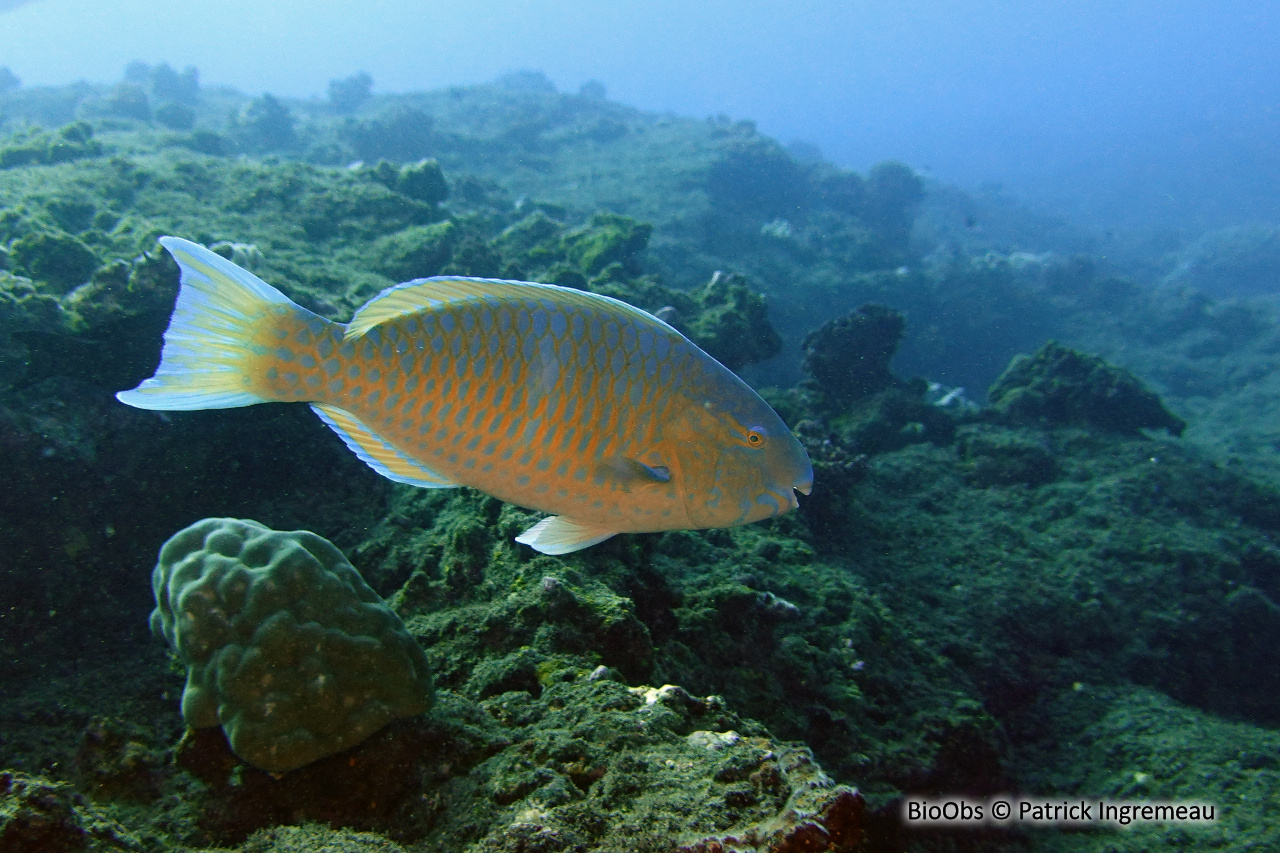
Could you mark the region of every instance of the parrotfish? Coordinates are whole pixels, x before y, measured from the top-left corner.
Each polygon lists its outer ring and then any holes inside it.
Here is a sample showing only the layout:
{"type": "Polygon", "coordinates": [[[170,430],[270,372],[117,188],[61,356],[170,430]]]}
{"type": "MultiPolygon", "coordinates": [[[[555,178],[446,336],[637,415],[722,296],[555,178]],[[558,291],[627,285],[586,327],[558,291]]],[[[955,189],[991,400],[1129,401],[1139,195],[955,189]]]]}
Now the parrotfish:
{"type": "Polygon", "coordinates": [[[468,485],[510,503],[551,514],[515,538],[541,552],[560,555],[588,547],[618,533],[730,527],[786,513],[797,507],[796,489],[808,495],[814,475],[806,451],[771,407],[739,378],[665,322],[622,301],[580,290],[540,283],[443,276],[415,280],[388,288],[357,311],[347,325],[328,320],[294,303],[263,280],[198,244],[171,236],[159,240],[181,267],[181,285],[154,376],[116,395],[122,403],[148,410],[186,410],[237,407],[266,402],[305,401],[367,465],[394,481],[430,488],[468,485]]]}

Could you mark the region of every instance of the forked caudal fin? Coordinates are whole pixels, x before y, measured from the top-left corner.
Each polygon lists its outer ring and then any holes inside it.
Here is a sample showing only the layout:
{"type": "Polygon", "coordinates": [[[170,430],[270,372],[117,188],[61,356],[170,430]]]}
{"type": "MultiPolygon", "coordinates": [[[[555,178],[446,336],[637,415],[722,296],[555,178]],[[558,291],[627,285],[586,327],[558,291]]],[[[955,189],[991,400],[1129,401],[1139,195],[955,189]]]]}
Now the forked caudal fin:
{"type": "Polygon", "coordinates": [[[267,401],[248,390],[252,380],[246,364],[255,354],[251,346],[255,323],[270,305],[294,305],[287,297],[254,275],[200,245],[168,235],[159,241],[178,263],[181,271],[181,286],[165,337],[160,363],[154,375],[131,390],[119,392],[116,399],[133,407],[154,410],[188,410],[239,407],[267,401]]]}

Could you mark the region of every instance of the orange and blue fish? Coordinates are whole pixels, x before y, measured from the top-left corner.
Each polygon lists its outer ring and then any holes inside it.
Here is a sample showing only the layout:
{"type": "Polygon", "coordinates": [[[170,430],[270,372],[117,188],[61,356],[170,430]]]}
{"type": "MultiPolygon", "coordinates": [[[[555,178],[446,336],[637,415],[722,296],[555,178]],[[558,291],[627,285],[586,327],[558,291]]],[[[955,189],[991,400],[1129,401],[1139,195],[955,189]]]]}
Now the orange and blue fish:
{"type": "Polygon", "coordinates": [[[174,236],[159,240],[181,267],[181,288],[165,335],[160,364],[152,377],[116,397],[128,405],[156,411],[237,407],[266,402],[306,401],[363,461],[393,481],[431,488],[467,485],[508,502],[551,514],[515,538],[541,552],[560,555],[588,547],[618,533],[729,527],[783,514],[797,507],[796,490],[809,494],[813,472],[806,452],[775,412],[748,385],[666,323],[640,309],[601,295],[548,284],[446,276],[415,280],[389,288],[359,309],[347,325],[331,321],[300,307],[263,280],[198,244],[174,236]]]}

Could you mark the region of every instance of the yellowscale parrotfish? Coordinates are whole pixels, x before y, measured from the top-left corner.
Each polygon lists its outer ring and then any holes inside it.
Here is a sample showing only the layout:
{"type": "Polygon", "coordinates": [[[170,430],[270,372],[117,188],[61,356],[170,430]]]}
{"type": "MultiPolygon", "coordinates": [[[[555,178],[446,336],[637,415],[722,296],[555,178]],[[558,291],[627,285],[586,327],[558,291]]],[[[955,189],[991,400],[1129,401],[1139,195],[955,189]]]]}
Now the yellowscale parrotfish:
{"type": "Polygon", "coordinates": [[[256,276],[197,244],[173,236],[160,241],[181,268],[181,284],[155,375],[116,397],[127,405],[154,410],[229,408],[265,402],[307,402],[362,460],[391,480],[431,488],[467,485],[510,503],[551,514],[515,538],[541,552],[560,555],[587,547],[619,533],[730,527],[786,513],[797,506],[795,490],[809,494],[813,472],[806,452],[775,412],[748,385],[665,322],[629,304],[601,295],[548,284],[446,276],[415,280],[389,288],[358,310],[348,324],[333,322],[304,309],[256,276]]]}

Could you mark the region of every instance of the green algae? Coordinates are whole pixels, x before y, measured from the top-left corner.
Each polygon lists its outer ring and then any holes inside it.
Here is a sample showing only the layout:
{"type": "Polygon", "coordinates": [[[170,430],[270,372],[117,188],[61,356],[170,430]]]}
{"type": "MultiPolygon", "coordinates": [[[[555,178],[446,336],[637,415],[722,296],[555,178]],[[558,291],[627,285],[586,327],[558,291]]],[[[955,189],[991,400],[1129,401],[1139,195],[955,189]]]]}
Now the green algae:
{"type": "Polygon", "coordinates": [[[8,138],[0,148],[0,169],[5,169],[31,165],[60,163],[100,155],[103,150],[101,143],[94,138],[92,126],[87,122],[81,121],[65,125],[56,132],[50,132],[38,127],[32,128],[8,138]]]}

